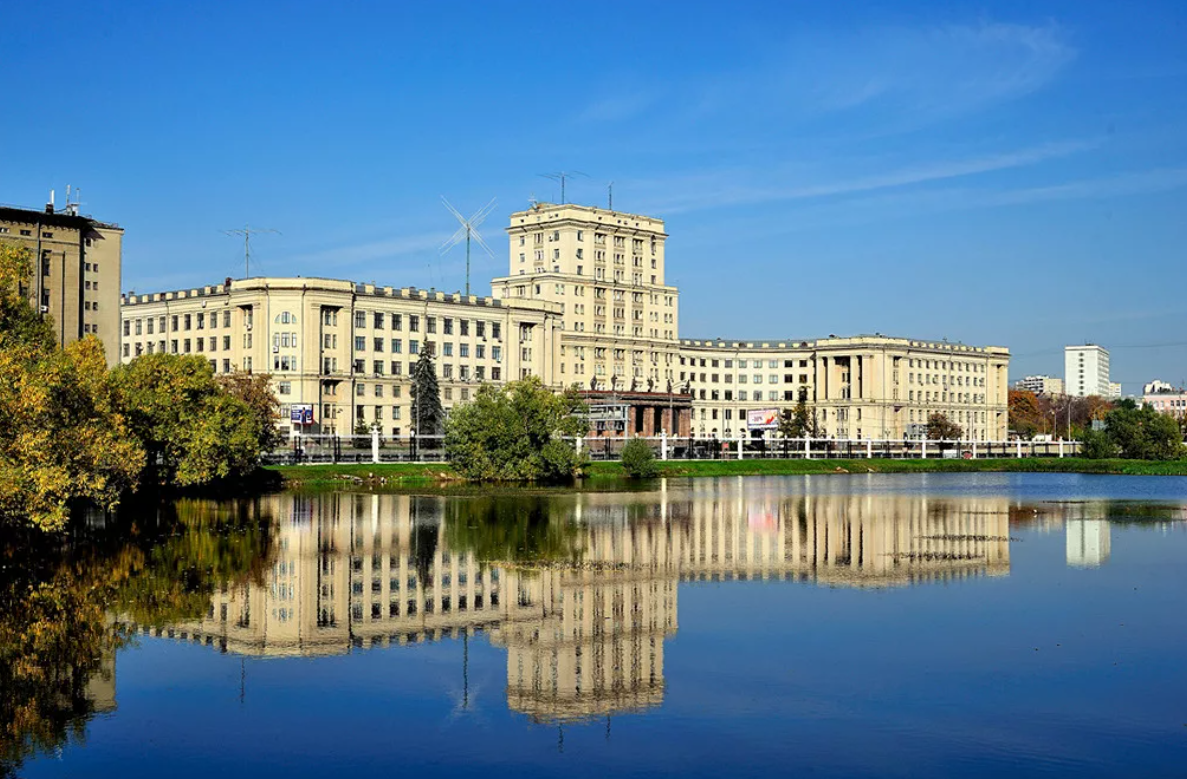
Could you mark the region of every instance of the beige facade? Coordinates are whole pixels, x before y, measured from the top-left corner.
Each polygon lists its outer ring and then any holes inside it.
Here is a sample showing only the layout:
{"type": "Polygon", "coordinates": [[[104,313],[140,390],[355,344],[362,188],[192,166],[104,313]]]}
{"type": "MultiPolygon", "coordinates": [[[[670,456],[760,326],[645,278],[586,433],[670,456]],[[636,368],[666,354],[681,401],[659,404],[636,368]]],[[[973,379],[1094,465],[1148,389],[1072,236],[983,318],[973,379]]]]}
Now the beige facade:
{"type": "Polygon", "coordinates": [[[241,370],[269,373],[281,404],[282,427],[288,428],[291,405],[312,405],[314,425],[303,427],[304,432],[350,433],[358,422],[379,425],[383,435],[407,435],[410,428],[409,375],[422,349],[430,349],[436,357],[444,407],[467,401],[481,382],[499,383],[536,374],[551,386],[559,351],[559,307],[542,301],[502,301],[484,297],[311,278],[252,278],[194,289],[123,297],[122,361],[157,352],[200,355],[208,359],[217,374],[241,370]]]}
{"type": "Polygon", "coordinates": [[[897,440],[922,437],[929,414],[940,412],[962,427],[967,438],[978,440],[1005,440],[1008,420],[1008,350],[998,347],[977,347],[945,342],[922,341],[876,335],[797,341],[681,341],[679,384],[688,384],[693,396],[694,435],[729,437],[748,434],[747,411],[791,408],[803,397],[816,413],[822,435],[835,438],[897,440]]]}
{"type": "Polygon", "coordinates": [[[44,315],[51,319],[57,342],[62,346],[91,335],[98,337],[103,343],[109,366],[119,361],[119,312],[123,230],[117,226],[99,222],[70,212],[54,212],[50,205],[43,211],[0,207],[0,241],[28,249],[32,259],[32,275],[26,290],[29,301],[44,315]]]}
{"type": "MultiPolygon", "coordinates": [[[[1007,435],[1008,349],[874,335],[810,340],[735,341],[679,339],[679,290],[665,283],[665,230],[662,220],[586,206],[539,204],[510,216],[509,274],[492,280],[493,298],[357,284],[342,280],[268,278],[227,281],[223,285],[124,298],[122,360],[155,351],[204,354],[219,372],[241,369],[269,372],[283,406],[312,405],[315,423],[307,432],[350,432],[358,422],[377,423],[385,436],[409,432],[407,374],[418,350],[431,342],[436,352],[444,406],[467,401],[475,385],[537,375],[549,386],[627,393],[691,392],[693,436],[730,438],[751,435],[746,412],[791,408],[802,397],[812,406],[824,437],[884,440],[923,437],[929,414],[943,413],[974,440],[1003,440],[1007,435]]],[[[656,394],[651,405],[658,409],[669,402],[656,394]]]]}
{"type": "Polygon", "coordinates": [[[492,280],[493,296],[503,300],[538,300],[561,306],[563,326],[557,379],[560,383],[598,389],[643,389],[666,390],[669,380],[675,385],[678,354],[678,289],[665,283],[665,230],[661,219],[578,205],[539,204],[511,215],[509,228],[509,275],[492,280]]]}

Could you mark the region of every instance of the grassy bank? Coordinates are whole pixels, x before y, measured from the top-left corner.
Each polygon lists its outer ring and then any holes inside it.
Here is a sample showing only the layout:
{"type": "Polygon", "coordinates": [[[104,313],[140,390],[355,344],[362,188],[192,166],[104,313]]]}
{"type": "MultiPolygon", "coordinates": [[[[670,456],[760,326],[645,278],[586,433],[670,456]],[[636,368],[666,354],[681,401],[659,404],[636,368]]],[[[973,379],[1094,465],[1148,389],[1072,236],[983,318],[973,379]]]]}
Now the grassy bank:
{"type": "MultiPolygon", "coordinates": [[[[1026,458],[1018,459],[944,460],[940,459],[886,460],[881,459],[829,460],[742,460],[672,461],[658,463],[661,477],[693,477],[848,473],[999,472],[1034,472],[1144,475],[1187,475],[1187,460],[1168,461],[1092,460],[1077,458],[1026,458]]],[[[316,486],[340,486],[349,483],[399,487],[426,485],[460,481],[448,464],[383,463],[379,464],[358,464],[283,466],[272,466],[268,470],[277,474],[289,485],[316,486]]],[[[622,467],[618,462],[593,463],[589,476],[594,479],[624,477],[622,467]]]]}

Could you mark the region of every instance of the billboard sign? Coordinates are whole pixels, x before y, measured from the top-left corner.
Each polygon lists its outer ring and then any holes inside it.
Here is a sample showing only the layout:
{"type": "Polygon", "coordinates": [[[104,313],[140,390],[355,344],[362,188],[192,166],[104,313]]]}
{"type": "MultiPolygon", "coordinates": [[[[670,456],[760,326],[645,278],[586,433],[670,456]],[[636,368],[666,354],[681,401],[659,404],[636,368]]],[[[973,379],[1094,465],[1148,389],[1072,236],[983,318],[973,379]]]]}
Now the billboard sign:
{"type": "Polygon", "coordinates": [[[313,425],[313,408],[312,404],[293,404],[290,408],[290,420],[293,424],[306,425],[313,425]]]}
{"type": "Polygon", "coordinates": [[[779,413],[778,409],[753,409],[747,411],[747,425],[750,430],[769,430],[778,428],[779,413]]]}

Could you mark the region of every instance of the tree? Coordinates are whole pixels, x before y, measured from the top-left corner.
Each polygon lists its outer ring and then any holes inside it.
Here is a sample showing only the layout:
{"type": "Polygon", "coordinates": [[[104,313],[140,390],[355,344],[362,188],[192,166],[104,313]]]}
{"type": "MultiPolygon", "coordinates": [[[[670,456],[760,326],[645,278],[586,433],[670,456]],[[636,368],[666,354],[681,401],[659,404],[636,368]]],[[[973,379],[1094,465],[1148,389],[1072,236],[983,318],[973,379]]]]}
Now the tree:
{"type": "Polygon", "coordinates": [[[1035,393],[1024,390],[1010,390],[1008,395],[1009,421],[1009,428],[1022,438],[1029,439],[1038,433],[1047,430],[1050,425],[1051,417],[1043,414],[1038,398],[1035,393]]]}
{"type": "Polygon", "coordinates": [[[0,385],[5,389],[0,398],[0,520],[54,530],[64,527],[71,502],[82,499],[94,501],[103,508],[113,508],[123,492],[135,486],[145,457],[122,411],[107,369],[102,345],[91,336],[60,349],[53,341],[51,326],[32,309],[23,292],[29,268],[27,252],[0,246],[0,385]]]}
{"type": "Polygon", "coordinates": [[[430,350],[426,348],[422,350],[412,372],[411,396],[412,400],[411,415],[411,428],[417,436],[440,436],[445,414],[440,399],[440,392],[435,367],[430,350]]]}
{"type": "Polygon", "coordinates": [[[960,439],[963,434],[963,429],[955,423],[949,420],[945,414],[937,412],[929,415],[927,426],[927,438],[930,440],[953,440],[960,439]]]}
{"type": "Polygon", "coordinates": [[[621,459],[622,465],[628,477],[633,478],[653,478],[659,473],[652,447],[645,440],[638,438],[633,438],[625,444],[621,453],[621,459]]]}
{"type": "Polygon", "coordinates": [[[127,409],[133,431],[142,443],[148,455],[146,479],[159,485],[193,486],[246,475],[257,467],[259,456],[271,435],[261,425],[259,411],[223,389],[215,378],[208,362],[200,357],[156,353],[140,357],[113,370],[123,407],[127,409]]]}
{"type": "Polygon", "coordinates": [[[1105,435],[1112,447],[1107,447],[1100,443],[1095,436],[1086,436],[1085,456],[1095,457],[1108,456],[1114,452],[1127,459],[1170,460],[1183,456],[1184,450],[1181,433],[1178,424],[1171,417],[1158,413],[1149,404],[1139,408],[1133,400],[1122,400],[1105,417],[1105,435]]]}
{"type": "Polygon", "coordinates": [[[559,395],[546,388],[538,377],[533,376],[498,387],[486,384],[479,388],[472,402],[456,407],[447,419],[445,429],[445,446],[450,460],[457,472],[465,478],[478,481],[507,481],[573,478],[584,463],[568,439],[587,433],[586,407],[573,387],[559,395]]]}
{"type": "Polygon", "coordinates": [[[230,396],[244,402],[251,411],[256,430],[256,435],[261,451],[268,452],[280,448],[285,442],[277,423],[280,410],[280,405],[271,387],[271,377],[267,374],[255,374],[241,371],[218,376],[217,382],[230,396]]]}
{"type": "Polygon", "coordinates": [[[783,409],[780,413],[778,432],[784,438],[820,437],[820,433],[815,412],[807,403],[806,392],[800,391],[796,406],[791,409],[783,409]]]}

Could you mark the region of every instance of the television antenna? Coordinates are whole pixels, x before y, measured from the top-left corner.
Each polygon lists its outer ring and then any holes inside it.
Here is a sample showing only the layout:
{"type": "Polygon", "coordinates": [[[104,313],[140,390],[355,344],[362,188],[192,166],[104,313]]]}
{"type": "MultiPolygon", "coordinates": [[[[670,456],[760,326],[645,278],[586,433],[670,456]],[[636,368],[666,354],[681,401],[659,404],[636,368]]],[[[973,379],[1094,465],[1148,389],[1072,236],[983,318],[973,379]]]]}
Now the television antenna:
{"type": "Polygon", "coordinates": [[[566,196],[566,182],[570,179],[577,177],[583,177],[588,178],[588,175],[579,171],[559,171],[559,172],[544,174],[539,174],[540,176],[560,183],[561,191],[561,204],[567,203],[566,196]]]}
{"type": "Polygon", "coordinates": [[[457,219],[461,226],[441,247],[440,254],[444,255],[447,251],[465,240],[466,250],[466,277],[465,292],[466,296],[470,296],[470,272],[471,262],[470,258],[471,240],[476,241],[493,260],[495,256],[476,228],[488,217],[496,204],[495,197],[485,206],[467,219],[441,195],[441,200],[449,212],[457,219]]]}
{"type": "Polygon", "coordinates": [[[251,228],[246,223],[244,228],[231,229],[221,231],[228,236],[235,236],[242,235],[244,239],[245,278],[250,277],[250,239],[252,235],[265,234],[269,233],[274,234],[280,234],[280,231],[274,229],[258,228],[251,228]]]}

